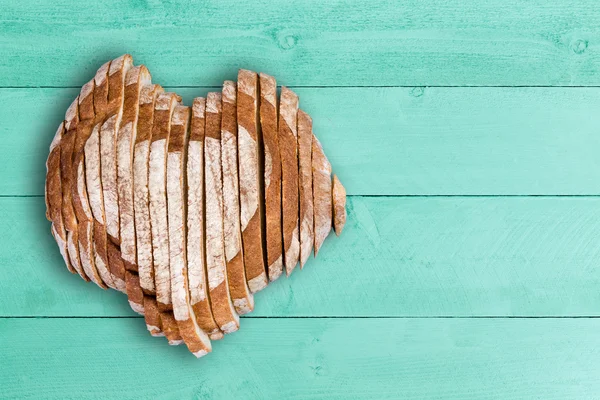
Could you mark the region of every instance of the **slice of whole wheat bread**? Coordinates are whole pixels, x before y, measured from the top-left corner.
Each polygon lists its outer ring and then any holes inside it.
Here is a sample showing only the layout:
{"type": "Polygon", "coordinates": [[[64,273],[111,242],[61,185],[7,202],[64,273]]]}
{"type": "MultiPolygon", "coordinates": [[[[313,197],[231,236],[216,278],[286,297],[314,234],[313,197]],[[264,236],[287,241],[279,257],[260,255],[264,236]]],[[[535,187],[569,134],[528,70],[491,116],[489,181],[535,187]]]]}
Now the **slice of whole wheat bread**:
{"type": "Polygon", "coordinates": [[[126,269],[125,273],[126,279],[126,292],[130,306],[134,311],[141,315],[145,315],[144,300],[144,296],[139,283],[139,276],[134,272],[126,269]]]}
{"type": "Polygon", "coordinates": [[[300,109],[298,112],[298,145],[299,167],[299,174],[300,222],[300,265],[302,269],[309,258],[313,247],[314,241],[313,193],[312,182],[312,120],[310,116],[300,109]]]}
{"type": "Polygon", "coordinates": [[[313,184],[314,223],[314,235],[315,235],[314,252],[315,258],[321,246],[331,230],[332,224],[332,193],[331,166],[323,151],[322,147],[318,139],[313,134],[312,143],[312,162],[313,184]]]}
{"type": "Polygon", "coordinates": [[[165,311],[160,313],[161,324],[164,335],[168,341],[169,345],[180,345],[184,343],[183,339],[180,333],[178,324],[173,315],[172,311],[165,311]]]}
{"type": "Polygon", "coordinates": [[[187,205],[185,193],[185,163],[189,133],[190,107],[182,106],[176,106],[171,119],[171,129],[168,147],[167,166],[167,191],[170,269],[173,310],[174,317],[177,322],[181,336],[190,351],[199,358],[212,350],[209,337],[198,325],[190,302],[186,250],[186,229],[187,205]]]}
{"type": "Polygon", "coordinates": [[[147,329],[151,335],[156,337],[160,337],[164,336],[160,314],[156,300],[157,299],[153,296],[144,295],[144,316],[146,324],[147,329]]]}
{"type": "Polygon", "coordinates": [[[207,97],[206,108],[205,151],[205,215],[206,237],[206,259],[209,293],[210,300],[214,318],[221,330],[225,333],[235,332],[239,327],[239,317],[234,308],[230,295],[226,267],[223,226],[223,206],[221,152],[221,127],[222,97],[220,93],[210,92],[207,97]]]}
{"type": "Polygon", "coordinates": [[[287,277],[291,274],[299,260],[300,247],[299,236],[299,182],[297,140],[297,130],[298,96],[288,88],[282,87],[280,98],[278,137],[282,162],[282,216],[283,238],[284,261],[287,277]]]}
{"type": "Polygon", "coordinates": [[[150,144],[152,133],[156,97],[164,90],[158,85],[143,86],[140,94],[137,133],[135,140],[133,168],[134,208],[136,243],[138,272],[142,289],[146,294],[155,296],[156,292],[155,286],[152,247],[152,235],[149,202],[149,191],[148,187],[150,144]]]}
{"type": "Polygon", "coordinates": [[[78,273],[84,280],[89,282],[90,279],[83,269],[79,254],[78,223],[73,204],[72,196],[73,176],[73,150],[77,133],[77,126],[79,121],[78,110],[79,97],[77,97],[67,110],[65,118],[65,131],[60,143],[61,150],[60,163],[62,198],[62,212],[63,220],[67,236],[67,246],[70,263],[78,273]]]}
{"type": "Polygon", "coordinates": [[[242,315],[254,310],[254,298],[248,287],[244,265],[244,254],[242,243],[240,220],[240,193],[238,175],[238,146],[237,139],[236,94],[236,84],[232,81],[225,81],[223,86],[222,95],[221,153],[222,157],[223,194],[223,216],[225,253],[230,294],[237,313],[242,315]]]}
{"type": "Polygon", "coordinates": [[[346,210],[346,191],[344,187],[341,183],[336,175],[333,175],[332,190],[333,212],[333,223],[335,232],[338,237],[343,229],[346,222],[347,215],[346,210]]]}
{"type": "Polygon", "coordinates": [[[260,81],[260,97],[259,110],[263,142],[264,166],[265,233],[267,264],[268,280],[273,281],[280,277],[283,271],[283,257],[281,215],[281,160],[278,136],[278,109],[276,80],[271,76],[261,73],[259,77],[260,81]]]}
{"type": "Polygon", "coordinates": [[[67,238],[62,215],[62,200],[61,165],[60,161],[61,149],[60,144],[64,130],[64,120],[59,126],[51,143],[49,154],[46,164],[47,171],[45,189],[45,198],[47,211],[46,214],[47,219],[52,222],[51,231],[57,242],[60,251],[68,270],[72,273],[77,273],[71,264],[68,254],[67,243],[66,245],[67,238]]]}
{"type": "Polygon", "coordinates": [[[258,109],[259,93],[258,76],[255,72],[241,69],[238,73],[237,110],[238,136],[238,152],[241,224],[245,268],[249,289],[254,293],[265,288],[268,282],[265,266],[265,255],[263,250],[262,213],[264,205],[261,193],[261,185],[263,181],[260,165],[260,133],[258,109]]]}
{"type": "Polygon", "coordinates": [[[204,212],[205,208],[204,199],[204,152],[205,130],[206,99],[200,97],[193,100],[187,158],[187,253],[190,300],[197,322],[201,329],[208,333],[211,339],[216,340],[223,338],[223,334],[213,316],[208,293],[208,283],[206,265],[205,221],[204,212]]]}
{"type": "Polygon", "coordinates": [[[68,251],[66,241],[66,233],[63,228],[62,234],[57,231],[57,225],[53,224],[51,226],[51,232],[57,243],[59,248],[59,251],[69,271],[73,273],[77,272],[72,268],[68,254],[68,251]]]}
{"type": "Polygon", "coordinates": [[[120,232],[120,248],[126,270],[138,271],[137,261],[133,190],[133,167],[134,149],[137,133],[140,93],[143,87],[151,84],[151,78],[150,74],[145,66],[137,66],[130,69],[127,73],[125,81],[123,112],[122,118],[117,137],[117,178],[120,232]]]}
{"type": "Polygon", "coordinates": [[[172,309],[171,289],[169,259],[169,239],[166,188],[167,184],[166,177],[167,152],[170,133],[170,126],[171,117],[176,105],[180,102],[181,98],[173,93],[162,93],[156,98],[149,161],[149,179],[148,183],[152,238],[153,261],[156,295],[159,310],[163,311],[172,309]]]}
{"type": "Polygon", "coordinates": [[[93,99],[95,115],[90,134],[85,143],[83,149],[84,156],[86,189],[88,201],[93,216],[92,229],[94,262],[99,273],[106,285],[122,292],[126,292],[124,271],[117,271],[114,266],[111,271],[108,257],[104,210],[104,204],[102,191],[100,149],[100,129],[108,110],[108,74],[111,62],[107,62],[99,68],[94,79],[94,90],[93,99]]]}
{"type": "Polygon", "coordinates": [[[106,230],[109,238],[115,245],[120,245],[119,222],[118,189],[117,180],[117,137],[123,113],[124,92],[126,75],[134,63],[130,55],[124,55],[112,61],[109,69],[108,86],[108,102],[106,118],[100,129],[101,173],[106,230]]]}
{"type": "Polygon", "coordinates": [[[106,290],[107,286],[103,281],[95,264],[93,241],[93,216],[89,205],[85,177],[84,150],[84,146],[91,133],[94,122],[95,116],[93,101],[93,95],[95,84],[95,78],[83,85],[80,92],[78,109],[79,115],[79,122],[77,126],[77,133],[73,149],[72,183],[74,183],[71,187],[74,212],[78,220],[78,244],[81,264],[89,279],[106,290]]]}
{"type": "Polygon", "coordinates": [[[93,232],[94,219],[88,197],[85,167],[85,145],[91,134],[94,126],[103,115],[96,116],[94,105],[94,99],[96,87],[95,82],[106,78],[109,62],[98,70],[94,78],[83,86],[79,95],[79,122],[77,126],[77,134],[73,150],[72,182],[75,184],[71,186],[74,210],[78,220],[78,234],[80,259],[84,270],[90,279],[102,288],[113,287],[113,280],[101,259],[96,266],[96,258],[100,258],[95,250],[93,232]]]}

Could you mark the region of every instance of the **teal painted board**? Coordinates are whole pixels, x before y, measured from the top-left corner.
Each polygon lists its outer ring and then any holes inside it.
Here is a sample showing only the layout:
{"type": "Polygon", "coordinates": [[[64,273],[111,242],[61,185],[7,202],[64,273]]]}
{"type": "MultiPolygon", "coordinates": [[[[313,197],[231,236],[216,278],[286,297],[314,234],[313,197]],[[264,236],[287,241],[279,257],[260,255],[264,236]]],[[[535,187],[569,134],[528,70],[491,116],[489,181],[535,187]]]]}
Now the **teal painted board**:
{"type": "Polygon", "coordinates": [[[0,86],[81,86],[101,62],[130,51],[138,61],[147,64],[163,85],[219,85],[241,67],[272,73],[291,86],[394,86],[599,85],[600,46],[600,11],[595,0],[539,0],[523,2],[519,0],[459,1],[414,0],[399,2],[383,0],[368,1],[274,0],[237,1],[129,1],[75,2],[71,0],[3,0],[0,27],[0,86]]]}
{"type": "Polygon", "coordinates": [[[0,398],[144,398],[503,399],[586,399],[599,397],[600,251],[600,112],[600,10],[595,0],[385,1],[318,0],[195,1],[191,0],[75,2],[71,0],[3,1],[0,10],[0,324],[0,398]],[[44,218],[43,186],[48,145],[69,103],[101,63],[126,52],[151,69],[154,81],[183,94],[187,102],[235,77],[239,67],[268,72],[299,93],[302,107],[313,116],[315,131],[348,192],[348,223],[341,238],[329,237],[316,260],[256,295],[256,311],[241,319],[242,330],[214,344],[214,353],[198,361],[182,346],[176,349],[147,334],[143,319],[131,311],[123,294],[100,289],[67,272],[44,218]]]}
{"type": "MultiPolygon", "coordinates": [[[[299,88],[300,104],[313,118],[315,132],[321,141],[336,173],[351,195],[511,195],[600,194],[600,96],[600,88],[299,88]]],[[[5,161],[0,164],[0,195],[42,195],[48,146],[68,106],[77,93],[77,89],[0,89],[0,138],[0,151],[5,161]]],[[[189,105],[193,97],[207,94],[208,88],[177,89],[189,105]]]]}
{"type": "MultiPolygon", "coordinates": [[[[600,198],[500,198],[446,198],[440,197],[416,198],[350,197],[348,204],[348,222],[341,237],[329,236],[317,259],[310,260],[302,271],[296,270],[289,279],[283,278],[256,295],[256,310],[249,316],[394,316],[561,316],[600,315],[600,276],[598,272],[600,219],[600,198]]],[[[44,207],[42,198],[1,198],[0,203],[0,244],[0,265],[7,267],[0,269],[0,316],[133,316],[124,296],[113,291],[104,291],[67,271],[43,219],[44,207]]]]}
{"type": "Polygon", "coordinates": [[[213,399],[416,399],[542,399],[546,400],[593,399],[600,393],[600,382],[597,378],[600,353],[599,319],[243,319],[241,330],[214,344],[213,353],[197,361],[184,347],[174,348],[167,345],[164,338],[150,338],[141,319],[0,319],[2,354],[0,369],[3,396],[10,398],[101,399],[110,398],[213,399]]]}

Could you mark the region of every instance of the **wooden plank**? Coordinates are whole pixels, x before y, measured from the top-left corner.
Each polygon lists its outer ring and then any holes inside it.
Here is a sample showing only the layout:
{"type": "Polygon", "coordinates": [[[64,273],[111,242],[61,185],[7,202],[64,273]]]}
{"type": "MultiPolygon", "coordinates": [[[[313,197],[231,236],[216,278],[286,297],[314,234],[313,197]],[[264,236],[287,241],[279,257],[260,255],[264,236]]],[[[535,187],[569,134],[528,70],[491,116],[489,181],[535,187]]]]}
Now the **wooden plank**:
{"type": "Polygon", "coordinates": [[[491,0],[484,2],[448,2],[412,0],[400,3],[380,0],[366,2],[298,0],[294,2],[265,0],[241,3],[230,0],[195,8],[186,0],[168,2],[125,2],[114,0],[99,2],[92,7],[85,3],[63,0],[3,1],[0,54],[0,86],[81,85],[102,63],[130,50],[136,60],[147,65],[158,83],[165,85],[220,85],[227,77],[231,78],[240,67],[272,73],[285,85],[352,86],[393,85],[600,85],[600,48],[594,44],[600,39],[600,11],[595,0],[537,0],[525,2],[518,0],[491,0]],[[237,6],[247,19],[231,12],[237,6]],[[65,18],[64,10],[69,10],[70,18],[65,18]]]}
{"type": "MultiPolygon", "coordinates": [[[[600,252],[597,239],[600,228],[600,198],[457,198],[430,197],[426,198],[373,198],[349,197],[348,202],[348,222],[340,238],[331,233],[316,259],[310,259],[304,269],[288,279],[280,279],[265,290],[266,294],[256,297],[256,309],[250,316],[515,316],[600,315],[600,273],[597,268],[600,252]]],[[[40,198],[0,198],[0,242],[8,245],[0,247],[0,273],[0,316],[130,316],[125,298],[111,291],[107,293],[86,283],[66,270],[56,245],[43,220],[44,200],[40,198]]]]}
{"type": "MultiPolygon", "coordinates": [[[[310,88],[297,90],[303,107],[313,118],[315,133],[323,145],[326,154],[349,195],[480,194],[498,195],[527,194],[600,194],[600,169],[597,162],[600,149],[600,88],[310,88]]],[[[45,175],[45,162],[51,140],[64,112],[77,93],[76,89],[0,89],[0,134],[3,138],[2,153],[5,157],[0,165],[0,195],[43,195],[45,175]]],[[[206,88],[175,89],[189,106],[193,97],[206,94],[206,88]]]]}
{"type": "Polygon", "coordinates": [[[3,346],[0,379],[3,383],[3,396],[10,398],[72,398],[75,392],[78,398],[210,398],[421,399],[581,399],[596,398],[600,389],[600,382],[597,378],[600,352],[599,319],[245,319],[244,330],[214,344],[214,352],[201,360],[195,359],[183,346],[171,347],[162,339],[150,337],[144,330],[142,319],[0,319],[3,346]],[[160,365],[162,371],[157,374],[156,369],[138,367],[160,365]],[[255,343],[269,343],[268,351],[255,343]]]}

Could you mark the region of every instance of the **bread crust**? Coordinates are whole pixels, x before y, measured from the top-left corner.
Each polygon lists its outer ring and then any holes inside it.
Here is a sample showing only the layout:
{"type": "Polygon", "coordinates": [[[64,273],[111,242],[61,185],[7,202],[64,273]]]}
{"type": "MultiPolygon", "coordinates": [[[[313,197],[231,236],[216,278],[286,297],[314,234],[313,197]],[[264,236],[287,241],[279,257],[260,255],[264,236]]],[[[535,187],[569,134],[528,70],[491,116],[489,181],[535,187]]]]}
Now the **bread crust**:
{"type": "Polygon", "coordinates": [[[260,155],[259,151],[260,145],[260,132],[258,110],[258,76],[255,72],[241,69],[238,73],[237,110],[238,136],[238,145],[241,224],[243,247],[245,251],[245,268],[249,289],[254,293],[265,288],[268,282],[265,266],[265,255],[263,251],[262,214],[262,206],[261,185],[263,178],[260,174],[260,155]]]}

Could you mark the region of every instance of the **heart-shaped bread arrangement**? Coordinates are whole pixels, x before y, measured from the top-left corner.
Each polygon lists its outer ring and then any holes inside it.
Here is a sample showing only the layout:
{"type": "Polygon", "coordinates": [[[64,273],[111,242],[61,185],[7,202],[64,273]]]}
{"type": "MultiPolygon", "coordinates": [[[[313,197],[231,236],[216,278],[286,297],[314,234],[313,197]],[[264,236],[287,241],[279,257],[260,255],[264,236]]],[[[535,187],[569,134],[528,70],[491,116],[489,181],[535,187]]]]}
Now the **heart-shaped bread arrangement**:
{"type": "Polygon", "coordinates": [[[111,288],[126,293],[132,309],[144,316],[148,330],[154,336],[165,336],[171,345],[184,343],[198,358],[211,351],[211,342],[239,329],[239,316],[254,310],[254,294],[285,273],[289,276],[298,263],[302,268],[313,250],[315,257],[333,226],[339,236],[346,219],[344,188],[336,177],[331,175],[331,166],[312,130],[312,119],[298,107],[298,95],[283,86],[278,100],[276,80],[268,75],[240,69],[237,82],[225,81],[221,92],[209,93],[206,98],[195,98],[191,107],[183,105],[179,96],[151,83],[150,73],[145,66],[134,66],[130,55],[124,55],[101,66],[70,106],[51,144],[47,162],[46,197],[47,217],[52,223],[51,229],[68,269],[103,288],[111,288]]]}

